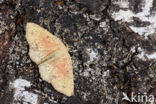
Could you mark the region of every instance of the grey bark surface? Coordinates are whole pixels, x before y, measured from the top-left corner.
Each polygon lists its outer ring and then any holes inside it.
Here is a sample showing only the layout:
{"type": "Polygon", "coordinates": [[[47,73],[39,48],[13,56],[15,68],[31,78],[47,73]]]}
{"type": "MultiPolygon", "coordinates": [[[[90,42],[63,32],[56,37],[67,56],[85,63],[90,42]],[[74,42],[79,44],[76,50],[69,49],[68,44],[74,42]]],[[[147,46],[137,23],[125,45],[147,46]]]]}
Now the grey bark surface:
{"type": "MultiPolygon", "coordinates": [[[[23,79],[30,82],[32,86],[24,87],[24,92],[22,89],[21,93],[25,92],[37,95],[37,103],[40,104],[129,104],[130,102],[126,101],[122,101],[124,91],[128,96],[133,92],[143,94],[154,95],[156,99],[156,58],[149,58],[148,55],[152,54],[156,54],[156,31],[147,36],[141,35],[130,27],[147,27],[154,23],[142,20],[138,17],[132,16],[131,21],[121,19],[119,20],[113,15],[121,10],[126,11],[131,11],[135,14],[139,13],[143,11],[142,7],[146,5],[145,0],[78,0],[5,0],[1,0],[0,3],[0,104],[34,104],[25,98],[24,94],[21,98],[16,98],[15,94],[17,89],[12,86],[15,80],[19,79],[23,79]],[[33,63],[28,54],[29,50],[28,44],[25,38],[25,27],[27,22],[33,22],[38,24],[61,39],[68,48],[69,46],[69,52],[72,58],[73,64],[75,89],[74,90],[75,95],[71,97],[64,96],[58,92],[48,83],[42,80],[39,73],[37,64],[33,63]],[[128,7],[123,8],[120,5],[123,1],[128,2],[128,7]],[[144,56],[140,59],[139,55],[144,52],[144,56]]],[[[148,17],[153,16],[156,12],[156,2],[153,0],[148,17]]],[[[138,102],[135,104],[148,104],[138,102]]],[[[156,27],[151,28],[156,30],[156,27]]]]}

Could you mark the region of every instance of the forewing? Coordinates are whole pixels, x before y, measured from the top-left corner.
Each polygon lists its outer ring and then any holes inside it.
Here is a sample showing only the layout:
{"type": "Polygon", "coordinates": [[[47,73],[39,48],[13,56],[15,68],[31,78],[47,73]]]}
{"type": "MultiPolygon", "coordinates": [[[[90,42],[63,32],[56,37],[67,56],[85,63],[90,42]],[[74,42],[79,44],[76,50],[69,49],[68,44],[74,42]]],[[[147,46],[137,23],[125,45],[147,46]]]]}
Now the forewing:
{"type": "Polygon", "coordinates": [[[49,57],[50,57],[52,53],[56,51],[58,48],[62,46],[62,44],[60,40],[56,37],[43,28],[36,24],[32,23],[27,23],[26,30],[26,38],[29,44],[29,55],[34,62],[38,64],[42,63],[45,60],[49,57]]]}

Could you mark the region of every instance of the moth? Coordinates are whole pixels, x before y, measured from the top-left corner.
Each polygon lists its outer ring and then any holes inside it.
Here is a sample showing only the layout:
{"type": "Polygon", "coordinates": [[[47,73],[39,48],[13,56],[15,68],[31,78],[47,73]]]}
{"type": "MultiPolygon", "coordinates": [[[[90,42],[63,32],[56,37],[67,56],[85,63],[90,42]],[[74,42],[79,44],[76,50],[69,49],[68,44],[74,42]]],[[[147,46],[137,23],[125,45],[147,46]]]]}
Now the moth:
{"type": "Polygon", "coordinates": [[[72,61],[70,56],[68,52],[68,48],[65,46],[61,40],[49,32],[45,29],[38,25],[34,23],[28,22],[26,25],[26,39],[29,45],[29,55],[32,61],[36,63],[38,65],[41,78],[49,83],[59,92],[67,96],[72,96],[74,93],[74,89],[73,72],[72,61]]]}

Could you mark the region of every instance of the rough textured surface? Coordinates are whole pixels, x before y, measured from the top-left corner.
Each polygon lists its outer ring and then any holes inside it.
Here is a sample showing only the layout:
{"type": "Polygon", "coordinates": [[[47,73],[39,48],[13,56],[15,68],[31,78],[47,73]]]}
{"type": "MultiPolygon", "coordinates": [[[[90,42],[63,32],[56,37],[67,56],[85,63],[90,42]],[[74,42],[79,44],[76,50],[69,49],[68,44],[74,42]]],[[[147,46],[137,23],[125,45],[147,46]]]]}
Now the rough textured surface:
{"type": "MultiPolygon", "coordinates": [[[[31,102],[42,104],[130,104],[126,101],[122,101],[123,92],[130,96],[131,91],[136,94],[141,93],[141,94],[145,93],[154,95],[156,97],[156,54],[156,4],[155,0],[97,0],[93,1],[85,0],[64,0],[60,1],[56,0],[1,0],[0,3],[0,74],[0,101],[4,104],[32,104],[31,102]],[[28,44],[25,38],[25,27],[27,22],[34,22],[41,25],[49,31],[62,39],[69,48],[73,63],[75,80],[75,95],[71,97],[67,97],[55,91],[52,86],[41,79],[39,74],[37,65],[31,61],[28,55],[28,44]],[[22,85],[16,86],[17,81],[22,81],[28,83],[28,85],[22,85]],[[26,96],[33,96],[34,100],[26,98],[26,96]],[[23,98],[19,98],[17,97],[20,91],[23,98]]],[[[147,104],[145,103],[138,103],[139,104],[147,104]]]]}

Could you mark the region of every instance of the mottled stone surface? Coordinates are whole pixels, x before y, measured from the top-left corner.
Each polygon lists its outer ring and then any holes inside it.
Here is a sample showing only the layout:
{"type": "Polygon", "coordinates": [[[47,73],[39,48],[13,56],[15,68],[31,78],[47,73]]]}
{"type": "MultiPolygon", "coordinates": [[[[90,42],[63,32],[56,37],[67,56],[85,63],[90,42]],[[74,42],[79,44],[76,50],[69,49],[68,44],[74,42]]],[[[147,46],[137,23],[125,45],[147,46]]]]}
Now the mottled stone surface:
{"type": "MultiPolygon", "coordinates": [[[[156,24],[156,4],[155,0],[97,0],[93,1],[87,0],[31,0],[1,0],[0,3],[0,101],[4,104],[79,104],[129,104],[130,102],[126,101],[122,101],[123,96],[123,92],[130,97],[131,93],[140,94],[154,95],[156,100],[156,24]],[[75,95],[71,97],[67,97],[59,93],[49,84],[41,79],[39,74],[37,65],[32,62],[28,54],[29,50],[28,44],[25,38],[25,26],[27,22],[33,22],[40,25],[63,40],[63,41],[70,50],[69,51],[72,58],[74,70],[75,95]]],[[[139,102],[136,104],[147,104],[143,103],[139,102]]]]}

